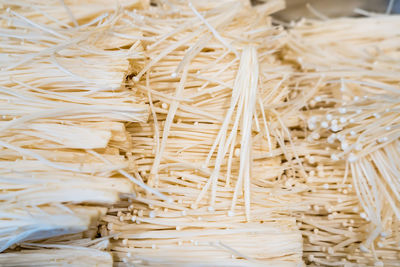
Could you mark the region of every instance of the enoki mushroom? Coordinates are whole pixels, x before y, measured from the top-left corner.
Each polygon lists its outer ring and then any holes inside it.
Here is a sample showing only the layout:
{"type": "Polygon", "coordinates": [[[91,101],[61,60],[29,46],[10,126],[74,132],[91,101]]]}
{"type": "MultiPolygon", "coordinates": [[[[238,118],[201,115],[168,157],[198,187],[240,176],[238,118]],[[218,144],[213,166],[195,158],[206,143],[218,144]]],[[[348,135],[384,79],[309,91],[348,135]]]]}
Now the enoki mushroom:
{"type": "Polygon", "coordinates": [[[1,14],[0,49],[0,124],[1,248],[9,258],[0,257],[2,264],[41,264],[49,259],[91,265],[98,263],[121,266],[297,266],[303,264],[326,266],[395,266],[399,262],[400,176],[399,103],[400,17],[387,15],[358,18],[327,19],[322,21],[302,20],[285,26],[273,21],[270,15],[284,7],[284,1],[274,0],[253,7],[246,1],[122,1],[114,6],[106,1],[90,1],[82,4],[71,0],[43,4],[38,1],[4,1],[1,14]]]}

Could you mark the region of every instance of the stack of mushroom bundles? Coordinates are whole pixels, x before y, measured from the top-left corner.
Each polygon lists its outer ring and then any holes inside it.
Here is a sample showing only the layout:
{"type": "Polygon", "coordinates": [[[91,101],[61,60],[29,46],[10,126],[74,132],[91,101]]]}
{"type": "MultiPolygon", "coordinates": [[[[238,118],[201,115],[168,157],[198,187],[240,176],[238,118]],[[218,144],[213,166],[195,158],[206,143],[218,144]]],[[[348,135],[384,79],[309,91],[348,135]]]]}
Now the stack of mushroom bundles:
{"type": "MultiPolygon", "coordinates": [[[[131,145],[125,126],[126,122],[148,120],[148,106],[131,91],[124,86],[124,80],[129,68],[129,60],[143,57],[141,47],[128,37],[118,37],[120,33],[137,35],[141,32],[132,32],[121,16],[118,6],[113,5],[103,6],[101,12],[85,13],[71,20],[62,18],[58,14],[68,14],[60,1],[53,1],[52,5],[41,5],[26,1],[6,1],[1,11],[0,56],[0,177],[0,251],[12,248],[18,243],[69,234],[70,239],[95,236],[97,232],[97,219],[106,213],[107,207],[117,202],[120,198],[134,193],[132,182],[125,178],[134,166],[123,154],[131,145]]],[[[130,1],[126,6],[141,7],[139,1],[130,1]]],[[[111,255],[98,253],[111,263],[111,255]]],[[[15,264],[11,261],[1,259],[1,264],[15,264]]]]}

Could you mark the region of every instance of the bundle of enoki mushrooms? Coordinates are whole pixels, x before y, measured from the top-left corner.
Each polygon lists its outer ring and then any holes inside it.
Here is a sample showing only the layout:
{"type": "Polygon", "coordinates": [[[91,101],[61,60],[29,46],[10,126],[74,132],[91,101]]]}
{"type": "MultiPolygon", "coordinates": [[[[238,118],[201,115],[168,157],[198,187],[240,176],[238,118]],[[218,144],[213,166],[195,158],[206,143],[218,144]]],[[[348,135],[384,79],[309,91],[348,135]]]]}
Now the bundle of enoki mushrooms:
{"type": "Polygon", "coordinates": [[[199,1],[92,0],[10,1],[2,0],[0,14],[0,254],[0,266],[303,266],[400,266],[400,64],[400,16],[365,13],[367,17],[318,20],[301,20],[288,25],[275,21],[270,15],[285,7],[282,0],[268,0],[253,6],[247,0],[199,1]]]}

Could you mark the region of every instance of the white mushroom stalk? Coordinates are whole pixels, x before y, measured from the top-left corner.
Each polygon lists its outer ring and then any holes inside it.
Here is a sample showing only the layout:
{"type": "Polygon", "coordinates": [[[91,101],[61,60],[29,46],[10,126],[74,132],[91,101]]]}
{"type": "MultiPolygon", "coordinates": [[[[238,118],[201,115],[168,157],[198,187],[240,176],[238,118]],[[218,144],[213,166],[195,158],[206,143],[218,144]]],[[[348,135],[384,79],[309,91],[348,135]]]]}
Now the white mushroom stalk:
{"type": "Polygon", "coordinates": [[[1,234],[0,241],[0,250],[3,251],[14,244],[29,240],[38,240],[68,234],[72,234],[82,232],[86,230],[91,226],[95,225],[99,217],[105,214],[107,208],[97,207],[69,206],[48,206],[38,207],[33,205],[29,207],[20,208],[12,207],[9,209],[2,209],[0,215],[2,219],[0,223],[1,234]]]}
{"type": "Polygon", "coordinates": [[[73,266],[80,266],[84,267],[95,266],[103,267],[112,266],[113,259],[110,253],[99,250],[95,247],[85,247],[73,245],[44,245],[43,247],[31,245],[32,250],[26,249],[20,251],[0,254],[0,264],[3,266],[53,266],[64,266],[68,265],[73,266]]]}

